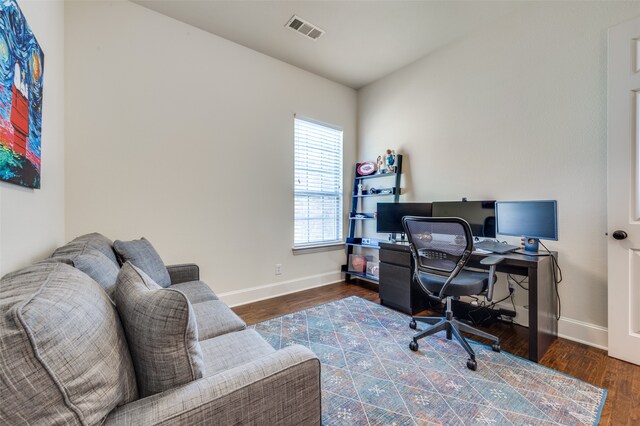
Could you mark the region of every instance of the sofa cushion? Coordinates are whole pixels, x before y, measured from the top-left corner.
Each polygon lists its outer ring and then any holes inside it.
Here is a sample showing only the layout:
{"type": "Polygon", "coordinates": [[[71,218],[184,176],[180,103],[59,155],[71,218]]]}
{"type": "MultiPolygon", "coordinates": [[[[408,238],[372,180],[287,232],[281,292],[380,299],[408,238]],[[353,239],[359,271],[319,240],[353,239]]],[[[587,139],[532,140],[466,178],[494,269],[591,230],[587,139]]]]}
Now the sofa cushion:
{"type": "Polygon", "coordinates": [[[98,233],[93,233],[80,236],[63,246],[56,249],[51,257],[66,258],[71,259],[74,257],[92,249],[100,251],[103,254],[117,266],[119,267],[119,264],[112,246],[113,244],[111,240],[104,236],[98,233]]]}
{"type": "Polygon", "coordinates": [[[201,342],[206,371],[205,376],[210,376],[243,364],[248,363],[262,357],[275,352],[275,349],[268,343],[254,330],[250,329],[240,331],[226,334],[210,339],[201,342]]]}
{"type": "Polygon", "coordinates": [[[211,300],[192,305],[197,320],[198,328],[198,333],[200,341],[224,334],[245,329],[247,325],[225,304],[219,300],[211,300]]]}
{"type": "Polygon", "coordinates": [[[155,249],[147,239],[143,237],[139,240],[125,241],[116,240],[113,245],[121,264],[123,264],[128,261],[144,272],[157,284],[165,288],[171,286],[171,280],[169,274],[165,265],[161,258],[155,249]]]}
{"type": "Polygon", "coordinates": [[[136,400],[138,396],[134,372],[124,333],[117,312],[103,290],[85,274],[66,264],[49,262],[34,265],[7,275],[0,282],[0,393],[3,397],[0,406],[0,419],[10,424],[97,424],[116,406],[136,400]]]}
{"type": "Polygon", "coordinates": [[[195,304],[211,300],[218,300],[218,298],[215,294],[207,284],[201,281],[191,281],[177,284],[173,284],[170,288],[176,289],[182,292],[186,295],[189,300],[191,304],[195,304]]]}
{"type": "Polygon", "coordinates": [[[201,348],[198,339],[198,333],[196,321],[192,307],[185,295],[175,289],[163,289],[141,270],[127,261],[122,267],[117,279],[116,294],[116,305],[124,326],[137,378],[140,395],[144,397],[168,390],[203,377],[204,367],[201,348]]]}

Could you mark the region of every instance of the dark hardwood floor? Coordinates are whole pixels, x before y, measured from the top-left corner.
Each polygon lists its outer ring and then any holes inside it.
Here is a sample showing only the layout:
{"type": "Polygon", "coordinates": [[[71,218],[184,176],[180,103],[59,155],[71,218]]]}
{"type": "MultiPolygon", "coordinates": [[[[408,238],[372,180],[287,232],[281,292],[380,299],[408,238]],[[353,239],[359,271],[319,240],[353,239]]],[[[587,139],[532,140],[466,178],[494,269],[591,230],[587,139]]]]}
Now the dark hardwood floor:
{"type": "MultiPolygon", "coordinates": [[[[608,394],[601,418],[601,425],[640,425],[640,367],[607,356],[606,351],[564,339],[558,337],[541,360],[540,364],[564,373],[607,390],[608,394]]],[[[339,283],[232,308],[248,325],[350,296],[357,296],[380,303],[377,291],[367,284],[357,284],[339,283]]],[[[527,329],[517,325],[497,323],[485,330],[499,337],[504,351],[527,358],[527,329]]]]}

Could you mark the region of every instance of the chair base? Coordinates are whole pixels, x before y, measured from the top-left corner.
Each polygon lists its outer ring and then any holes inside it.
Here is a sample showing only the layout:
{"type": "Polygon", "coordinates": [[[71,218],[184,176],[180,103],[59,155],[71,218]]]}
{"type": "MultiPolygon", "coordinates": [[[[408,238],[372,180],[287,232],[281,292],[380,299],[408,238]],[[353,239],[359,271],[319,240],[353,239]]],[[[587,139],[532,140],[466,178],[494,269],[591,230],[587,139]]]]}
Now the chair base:
{"type": "Polygon", "coordinates": [[[417,322],[423,322],[429,324],[430,326],[414,336],[409,346],[411,350],[418,351],[418,340],[422,338],[442,331],[446,331],[446,336],[449,341],[454,337],[466,351],[470,357],[467,363],[467,367],[472,370],[477,370],[477,365],[475,353],[460,331],[464,332],[493,341],[492,348],[495,352],[500,352],[500,343],[499,338],[470,326],[452,317],[452,313],[450,309],[450,303],[446,313],[446,317],[413,317],[410,326],[413,329],[417,328],[417,322]]]}

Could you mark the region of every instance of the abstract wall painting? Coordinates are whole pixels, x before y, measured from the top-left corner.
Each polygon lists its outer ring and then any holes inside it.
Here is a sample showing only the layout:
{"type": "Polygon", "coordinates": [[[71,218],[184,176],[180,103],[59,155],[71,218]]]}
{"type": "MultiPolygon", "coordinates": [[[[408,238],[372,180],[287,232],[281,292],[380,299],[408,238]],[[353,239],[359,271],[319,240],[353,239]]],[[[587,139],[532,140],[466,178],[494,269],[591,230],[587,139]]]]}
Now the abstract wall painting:
{"type": "Polygon", "coordinates": [[[15,0],[0,0],[0,176],[0,180],[32,188],[40,188],[41,152],[41,131],[44,55],[25,18],[15,0]]]}

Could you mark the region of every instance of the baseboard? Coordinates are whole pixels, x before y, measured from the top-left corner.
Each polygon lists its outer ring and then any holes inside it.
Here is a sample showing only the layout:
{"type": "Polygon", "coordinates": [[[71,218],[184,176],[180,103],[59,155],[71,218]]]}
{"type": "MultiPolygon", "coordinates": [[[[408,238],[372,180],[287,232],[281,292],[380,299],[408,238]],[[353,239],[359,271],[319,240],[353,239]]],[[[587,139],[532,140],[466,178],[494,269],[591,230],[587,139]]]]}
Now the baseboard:
{"type": "Polygon", "coordinates": [[[605,327],[599,326],[581,321],[563,317],[560,319],[559,324],[558,336],[563,338],[595,347],[600,349],[607,350],[608,348],[608,329],[605,327]]]}
{"type": "Polygon", "coordinates": [[[310,276],[292,280],[269,284],[218,294],[219,298],[231,307],[247,304],[300,291],[323,286],[343,281],[342,273],[339,271],[310,276]]]}
{"type": "MultiPolygon", "coordinates": [[[[562,316],[558,323],[558,336],[562,338],[591,346],[604,350],[608,350],[608,328],[573,319],[562,316]]],[[[522,306],[516,305],[516,317],[513,322],[523,326],[528,327],[528,309],[522,306]]],[[[513,309],[512,305],[508,303],[501,303],[496,306],[507,309],[513,309]]]]}

